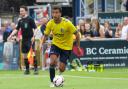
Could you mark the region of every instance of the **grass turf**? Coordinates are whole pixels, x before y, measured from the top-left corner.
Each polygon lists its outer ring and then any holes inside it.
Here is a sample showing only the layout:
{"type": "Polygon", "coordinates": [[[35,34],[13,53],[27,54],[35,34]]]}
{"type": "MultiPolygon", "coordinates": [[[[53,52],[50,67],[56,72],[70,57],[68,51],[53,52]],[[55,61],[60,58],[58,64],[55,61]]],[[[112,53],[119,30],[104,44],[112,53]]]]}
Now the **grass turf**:
{"type": "MultiPolygon", "coordinates": [[[[73,72],[69,71],[64,72],[64,74],[65,82],[64,87],[60,88],[60,89],[128,89],[128,69],[126,68],[118,68],[114,69],[106,69],[102,72],[83,72],[85,71],[80,72],[76,71],[73,72]]],[[[49,81],[49,76],[48,71],[40,71],[39,75],[33,75],[33,71],[32,70],[30,75],[23,75],[23,71],[0,71],[0,89],[51,89],[49,86],[50,82],[49,81]]],[[[59,89],[59,88],[56,88],[56,87],[52,89],[59,89]]]]}

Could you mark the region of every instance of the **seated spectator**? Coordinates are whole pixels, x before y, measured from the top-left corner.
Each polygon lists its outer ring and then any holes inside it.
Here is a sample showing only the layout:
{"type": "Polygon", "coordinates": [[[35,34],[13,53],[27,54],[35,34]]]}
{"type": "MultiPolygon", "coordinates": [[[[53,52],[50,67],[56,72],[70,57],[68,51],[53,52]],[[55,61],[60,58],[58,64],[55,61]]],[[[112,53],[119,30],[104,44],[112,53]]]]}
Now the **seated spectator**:
{"type": "Polygon", "coordinates": [[[116,28],[115,35],[116,38],[120,38],[121,37],[122,25],[120,22],[116,28]]]}
{"type": "Polygon", "coordinates": [[[92,21],[92,28],[91,29],[93,38],[94,37],[97,37],[100,38],[98,37],[103,38],[105,37],[104,32],[104,27],[101,25],[100,24],[98,20],[96,19],[92,21]]]}
{"type": "Polygon", "coordinates": [[[105,34],[105,38],[112,38],[113,34],[113,32],[110,26],[110,23],[107,21],[105,21],[104,26],[105,34]]]}

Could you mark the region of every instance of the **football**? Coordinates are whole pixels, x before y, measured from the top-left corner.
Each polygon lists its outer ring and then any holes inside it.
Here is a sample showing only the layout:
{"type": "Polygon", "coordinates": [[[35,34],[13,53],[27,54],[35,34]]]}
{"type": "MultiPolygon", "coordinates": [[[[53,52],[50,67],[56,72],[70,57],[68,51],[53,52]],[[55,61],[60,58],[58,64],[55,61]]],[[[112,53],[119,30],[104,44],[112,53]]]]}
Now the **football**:
{"type": "Polygon", "coordinates": [[[64,77],[62,76],[58,76],[60,75],[56,76],[53,80],[54,85],[57,87],[62,87],[64,84],[64,77]]]}

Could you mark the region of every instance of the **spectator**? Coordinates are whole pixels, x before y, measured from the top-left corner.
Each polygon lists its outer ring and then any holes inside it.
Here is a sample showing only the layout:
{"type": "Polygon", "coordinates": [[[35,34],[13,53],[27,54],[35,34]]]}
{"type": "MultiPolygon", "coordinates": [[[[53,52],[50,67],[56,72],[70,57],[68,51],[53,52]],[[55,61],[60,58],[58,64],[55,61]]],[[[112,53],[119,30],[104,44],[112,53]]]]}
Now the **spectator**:
{"type": "Polygon", "coordinates": [[[80,29],[80,26],[84,25],[85,23],[83,19],[80,19],[78,25],[77,24],[77,29],[80,29]]]}
{"type": "Polygon", "coordinates": [[[7,42],[7,39],[12,32],[12,28],[10,27],[10,23],[6,22],[4,24],[5,29],[4,30],[3,37],[3,41],[6,42],[7,42]]]}
{"type": "Polygon", "coordinates": [[[128,0],[126,0],[126,11],[128,11],[128,0]]]}
{"type": "Polygon", "coordinates": [[[93,35],[91,29],[91,27],[89,23],[86,23],[85,26],[85,32],[84,37],[85,35],[86,40],[92,40],[92,38],[91,38],[93,35]]]}
{"type": "MultiPolygon", "coordinates": [[[[12,37],[9,41],[13,42],[14,43],[18,42],[19,40],[17,36],[17,34],[13,36],[12,37]]],[[[16,29],[16,24],[15,23],[11,23],[11,26],[10,24],[12,31],[16,29]]]]}
{"type": "Polygon", "coordinates": [[[105,37],[104,34],[104,27],[101,25],[100,24],[98,20],[97,19],[93,19],[92,22],[92,30],[91,28],[93,36],[93,37],[97,37],[104,38],[105,37]]]}
{"type": "Polygon", "coordinates": [[[81,38],[85,38],[84,34],[85,36],[85,25],[79,25],[79,30],[78,28],[79,32],[80,30],[81,38]]]}
{"type": "Polygon", "coordinates": [[[122,25],[120,22],[116,28],[115,35],[116,38],[120,38],[121,37],[122,25]]]}
{"type": "Polygon", "coordinates": [[[128,5],[127,4],[127,0],[122,0],[121,5],[121,11],[124,12],[127,10],[128,5]]]}
{"type": "MultiPolygon", "coordinates": [[[[37,58],[40,59],[41,51],[40,53],[39,47],[41,40],[42,36],[43,38],[45,27],[46,29],[46,25],[48,21],[48,18],[44,17],[42,17],[39,21],[35,21],[35,22],[37,26],[37,28],[35,34],[35,52],[37,56],[38,54],[37,58]]],[[[43,65],[43,70],[45,70],[46,60],[45,56],[44,55],[43,57],[43,63],[42,67],[43,65]]],[[[45,51],[46,50],[47,46],[47,45],[46,43],[44,46],[43,44],[43,56],[45,51]]],[[[40,61],[39,62],[40,64],[40,61]]]]}
{"type": "Polygon", "coordinates": [[[44,17],[40,19],[41,29],[42,34],[44,34],[44,31],[46,27],[47,21],[48,23],[48,18],[46,17],[44,17]]]}
{"type": "Polygon", "coordinates": [[[128,40],[128,17],[124,17],[124,21],[122,30],[121,35],[121,39],[123,39],[128,40]]]}
{"type": "Polygon", "coordinates": [[[105,38],[112,38],[113,34],[113,32],[111,28],[110,23],[107,21],[105,21],[104,26],[105,34],[105,38]]]}

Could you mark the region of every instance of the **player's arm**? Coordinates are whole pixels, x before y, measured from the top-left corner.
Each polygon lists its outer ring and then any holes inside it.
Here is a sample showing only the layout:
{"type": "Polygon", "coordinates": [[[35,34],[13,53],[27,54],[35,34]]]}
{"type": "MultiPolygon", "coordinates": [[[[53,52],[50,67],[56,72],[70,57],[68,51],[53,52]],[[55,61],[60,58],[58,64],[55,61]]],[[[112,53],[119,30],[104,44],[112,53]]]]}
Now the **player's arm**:
{"type": "Polygon", "coordinates": [[[35,35],[37,34],[37,30],[38,30],[34,20],[31,18],[30,17],[30,22],[31,26],[33,29],[33,36],[31,40],[32,42],[33,43],[35,39],[35,35]]]}
{"type": "Polygon", "coordinates": [[[35,20],[31,20],[31,27],[32,25],[34,35],[32,36],[35,36],[36,35],[38,30],[36,25],[34,21],[35,20]]]}
{"type": "Polygon", "coordinates": [[[74,25],[70,22],[69,23],[69,28],[71,32],[71,33],[75,34],[76,38],[76,43],[78,50],[79,53],[81,53],[80,44],[80,36],[79,32],[74,25]]]}
{"type": "Polygon", "coordinates": [[[44,35],[41,40],[41,47],[43,45],[51,32],[51,22],[48,22],[45,29],[44,34],[44,35]]]}
{"type": "Polygon", "coordinates": [[[80,43],[80,35],[78,30],[74,33],[76,37],[76,43],[78,50],[79,54],[81,54],[82,50],[81,52],[80,43]]]}
{"type": "Polygon", "coordinates": [[[80,47],[80,36],[79,32],[73,24],[69,21],[68,23],[69,27],[70,30],[72,34],[75,34],[76,38],[76,42],[78,47],[80,47]]]}
{"type": "Polygon", "coordinates": [[[13,36],[19,31],[15,29],[14,31],[13,29],[13,31],[9,36],[7,40],[10,40],[12,37],[13,36]]]}
{"type": "Polygon", "coordinates": [[[80,35],[78,30],[74,33],[76,37],[76,44],[78,47],[79,49],[80,47],[80,35]]]}

